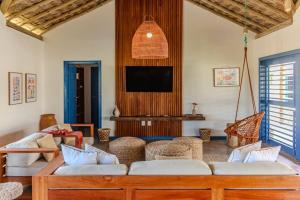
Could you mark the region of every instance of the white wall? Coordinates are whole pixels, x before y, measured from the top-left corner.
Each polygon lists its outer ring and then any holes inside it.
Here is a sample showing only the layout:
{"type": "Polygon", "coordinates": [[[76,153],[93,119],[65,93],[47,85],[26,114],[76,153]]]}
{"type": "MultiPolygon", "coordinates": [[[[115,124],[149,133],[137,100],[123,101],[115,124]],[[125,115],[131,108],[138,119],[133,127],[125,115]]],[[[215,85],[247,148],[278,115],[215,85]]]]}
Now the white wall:
{"type": "MultiPolygon", "coordinates": [[[[222,135],[226,123],[233,121],[238,88],[213,88],[213,68],[218,67],[240,67],[242,60],[242,28],[222,18],[200,8],[184,0],[184,42],[183,83],[183,91],[184,113],[191,113],[191,102],[196,102],[200,103],[200,112],[204,114],[208,119],[204,122],[185,122],[183,130],[184,135],[197,135],[199,127],[206,127],[214,129],[214,135],[222,135]]],[[[68,60],[102,60],[103,118],[103,127],[109,127],[114,128],[114,123],[107,120],[111,114],[115,101],[115,73],[114,68],[115,50],[115,21],[114,17],[115,9],[114,1],[112,1],[96,10],[77,19],[71,21],[51,31],[45,35],[45,67],[44,71],[45,75],[44,82],[44,93],[43,112],[47,112],[56,113],[58,121],[63,122],[63,61],[68,60]]],[[[242,104],[241,116],[247,115],[248,105],[244,109],[242,104]]]]}
{"type": "Polygon", "coordinates": [[[0,98],[0,117],[1,121],[0,126],[0,146],[13,141],[24,136],[24,135],[32,132],[38,129],[39,117],[41,113],[41,104],[42,100],[41,89],[41,74],[43,54],[43,43],[36,39],[14,30],[6,26],[4,16],[0,13],[0,89],[1,93],[0,98]],[[8,72],[18,72],[23,73],[23,104],[8,106],[8,72]],[[38,80],[38,93],[37,102],[31,103],[25,103],[25,73],[33,73],[37,74],[38,80]]]}
{"type": "Polygon", "coordinates": [[[63,88],[64,84],[63,63],[65,61],[71,61],[101,60],[102,64],[102,105],[103,127],[114,127],[113,123],[109,121],[109,116],[111,115],[113,107],[115,103],[115,79],[114,81],[115,71],[114,61],[115,55],[115,18],[114,20],[115,12],[115,5],[113,0],[105,5],[83,16],[69,22],[53,30],[45,35],[45,65],[44,72],[45,76],[44,81],[44,94],[45,100],[43,103],[43,113],[55,113],[58,121],[63,123],[64,115],[64,92],[63,88]]]}
{"type": "MultiPolygon", "coordinates": [[[[243,28],[221,17],[215,15],[210,12],[200,8],[187,1],[184,1],[184,33],[183,44],[184,48],[183,53],[183,113],[191,113],[192,108],[191,103],[195,102],[199,103],[200,113],[204,114],[207,120],[202,122],[184,122],[183,129],[184,135],[198,135],[198,128],[212,128],[214,135],[224,135],[223,131],[227,123],[234,121],[238,90],[238,87],[213,87],[213,68],[232,67],[242,67],[243,57],[243,28]]],[[[248,88],[245,87],[241,104],[240,118],[248,115],[249,102],[245,98],[248,94],[248,88]]]]}

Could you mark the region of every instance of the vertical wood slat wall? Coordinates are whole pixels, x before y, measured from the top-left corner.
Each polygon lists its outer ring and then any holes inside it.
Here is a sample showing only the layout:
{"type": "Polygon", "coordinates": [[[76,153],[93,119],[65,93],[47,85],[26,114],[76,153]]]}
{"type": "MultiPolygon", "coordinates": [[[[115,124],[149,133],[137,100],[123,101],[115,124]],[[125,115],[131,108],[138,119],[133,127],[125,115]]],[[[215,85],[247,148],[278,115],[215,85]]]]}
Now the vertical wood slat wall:
{"type": "MultiPolygon", "coordinates": [[[[183,5],[183,0],[116,0],[116,102],[120,110],[122,116],[139,116],[143,115],[160,116],[166,115],[173,116],[182,116],[182,37],[183,5]],[[132,39],[135,32],[138,27],[142,22],[145,14],[151,14],[162,29],[166,35],[169,46],[169,58],[160,60],[140,60],[132,59],[131,49],[132,39]],[[173,93],[142,93],[126,92],[125,83],[125,66],[173,66],[173,93]]],[[[141,122],[116,122],[116,136],[181,136],[182,128],[182,122],[157,122],[152,122],[152,126],[141,126],[141,122]]]]}

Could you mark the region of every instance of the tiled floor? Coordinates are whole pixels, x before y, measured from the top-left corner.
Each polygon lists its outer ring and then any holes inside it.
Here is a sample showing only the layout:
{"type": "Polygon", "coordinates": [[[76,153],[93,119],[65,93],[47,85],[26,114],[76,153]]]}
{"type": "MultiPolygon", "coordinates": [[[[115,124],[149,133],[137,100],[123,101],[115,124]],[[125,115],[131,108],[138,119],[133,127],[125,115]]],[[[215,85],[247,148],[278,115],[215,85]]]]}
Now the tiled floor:
{"type": "MultiPolygon", "coordinates": [[[[225,143],[225,141],[212,141],[208,143],[204,143],[203,147],[204,157],[204,161],[208,162],[215,161],[226,161],[228,158],[232,150],[232,148],[228,147],[225,143]]],[[[292,167],[294,169],[300,174],[300,162],[294,160],[288,156],[283,154],[282,153],[279,157],[278,161],[292,167]]],[[[31,198],[31,193],[30,189],[29,189],[24,192],[24,195],[19,199],[26,200],[30,200],[31,198]]],[[[108,150],[108,144],[109,143],[105,142],[103,143],[94,145],[106,151],[108,150]]]]}

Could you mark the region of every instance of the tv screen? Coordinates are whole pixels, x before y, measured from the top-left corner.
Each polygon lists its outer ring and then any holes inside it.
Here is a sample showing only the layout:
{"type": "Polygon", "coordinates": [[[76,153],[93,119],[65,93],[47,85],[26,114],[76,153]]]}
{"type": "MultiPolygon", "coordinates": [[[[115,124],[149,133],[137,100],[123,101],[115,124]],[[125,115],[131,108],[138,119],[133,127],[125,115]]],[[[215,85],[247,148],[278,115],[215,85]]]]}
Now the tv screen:
{"type": "Polygon", "coordinates": [[[126,91],[129,92],[172,92],[173,90],[173,67],[152,67],[146,66],[148,67],[138,66],[127,66],[126,69],[126,91]]]}

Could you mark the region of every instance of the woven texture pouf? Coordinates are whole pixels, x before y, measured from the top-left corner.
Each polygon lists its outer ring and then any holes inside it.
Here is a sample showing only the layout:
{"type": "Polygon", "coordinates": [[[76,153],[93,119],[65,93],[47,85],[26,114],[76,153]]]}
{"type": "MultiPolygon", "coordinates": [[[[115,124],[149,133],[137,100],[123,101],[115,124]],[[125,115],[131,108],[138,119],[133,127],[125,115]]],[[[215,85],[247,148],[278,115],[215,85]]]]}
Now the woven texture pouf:
{"type": "Polygon", "coordinates": [[[129,167],[132,162],[139,161],[143,161],[145,157],[145,146],[146,142],[143,140],[138,138],[132,137],[121,137],[109,143],[109,151],[113,154],[117,156],[121,164],[125,164],[129,167]]]}
{"type": "Polygon", "coordinates": [[[22,195],[23,191],[23,187],[21,183],[13,182],[10,182],[6,183],[0,183],[0,200],[8,200],[15,199],[22,195]]]}
{"type": "Polygon", "coordinates": [[[158,142],[153,142],[147,145],[146,148],[146,160],[148,161],[152,160],[156,160],[156,157],[167,157],[176,159],[176,157],[182,159],[192,159],[192,150],[190,146],[184,144],[180,144],[176,142],[172,141],[156,141],[158,142]]]}
{"type": "Polygon", "coordinates": [[[175,141],[180,144],[185,144],[191,147],[192,149],[192,158],[195,160],[202,160],[203,158],[203,141],[201,139],[193,137],[177,137],[179,138],[174,138],[174,142],[175,141]]]}

